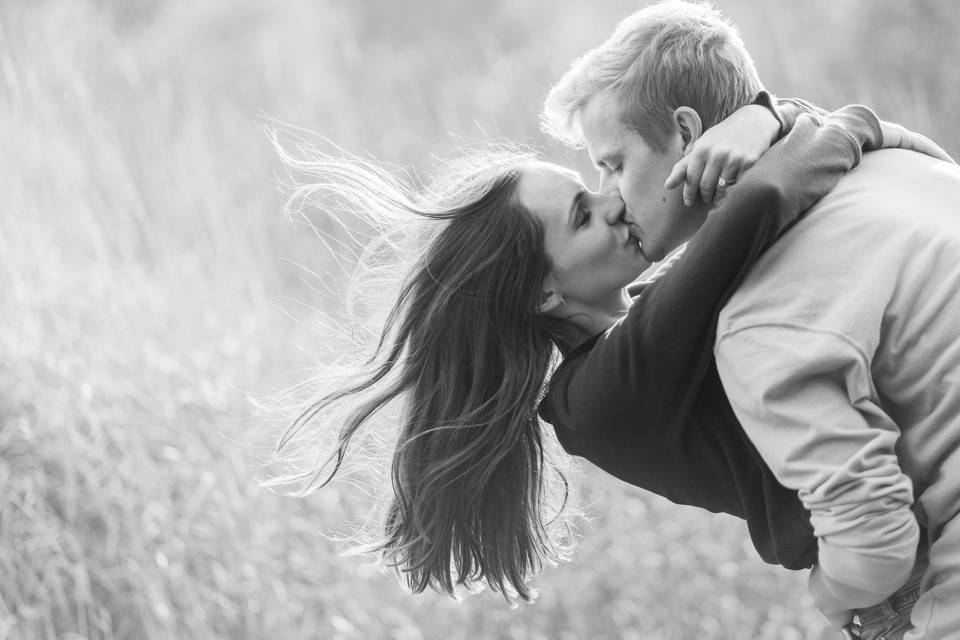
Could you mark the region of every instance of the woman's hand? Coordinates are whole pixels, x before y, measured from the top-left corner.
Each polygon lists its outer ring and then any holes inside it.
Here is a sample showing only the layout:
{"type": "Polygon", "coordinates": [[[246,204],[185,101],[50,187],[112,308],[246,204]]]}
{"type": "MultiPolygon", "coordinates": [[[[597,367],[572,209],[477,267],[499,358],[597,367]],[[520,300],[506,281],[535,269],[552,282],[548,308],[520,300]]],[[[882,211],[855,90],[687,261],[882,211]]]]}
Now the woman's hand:
{"type": "Polygon", "coordinates": [[[883,137],[883,148],[901,148],[916,151],[932,157],[957,164],[942,148],[927,137],[909,130],[902,126],[897,124],[880,120],[883,137]]]}
{"type": "Polygon", "coordinates": [[[675,164],[665,184],[668,190],[683,184],[683,199],[686,206],[691,206],[698,196],[705,203],[710,203],[722,196],[725,188],[734,183],[740,174],[754,164],[759,157],[776,141],[780,128],[780,123],[768,109],[760,105],[747,105],[739,109],[722,121],[704,131],[681,160],[675,164]]]}

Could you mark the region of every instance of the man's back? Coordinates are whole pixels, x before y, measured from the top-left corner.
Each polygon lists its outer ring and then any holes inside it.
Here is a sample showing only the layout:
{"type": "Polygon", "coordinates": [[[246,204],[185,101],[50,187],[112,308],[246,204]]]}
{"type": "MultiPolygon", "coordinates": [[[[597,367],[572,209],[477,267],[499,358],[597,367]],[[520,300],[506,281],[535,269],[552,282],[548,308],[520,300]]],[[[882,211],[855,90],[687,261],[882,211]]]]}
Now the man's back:
{"type": "Polygon", "coordinates": [[[799,491],[819,540],[819,560],[825,572],[837,580],[882,599],[900,585],[911,569],[919,532],[912,510],[916,494],[916,516],[935,535],[960,512],[960,168],[911,152],[892,150],[866,154],[861,164],[762,257],[721,313],[715,350],[723,384],[745,429],[781,482],[799,491]]]}
{"type": "Polygon", "coordinates": [[[855,349],[871,371],[877,403],[904,432],[898,447],[901,466],[914,482],[918,499],[935,524],[953,517],[960,508],[960,482],[935,488],[934,464],[949,464],[960,474],[960,450],[954,458],[940,458],[960,441],[960,167],[907,151],[887,150],[866,154],[860,167],[849,175],[761,258],[720,315],[718,346],[738,332],[773,331],[782,326],[784,340],[810,340],[834,350],[855,349]]]}

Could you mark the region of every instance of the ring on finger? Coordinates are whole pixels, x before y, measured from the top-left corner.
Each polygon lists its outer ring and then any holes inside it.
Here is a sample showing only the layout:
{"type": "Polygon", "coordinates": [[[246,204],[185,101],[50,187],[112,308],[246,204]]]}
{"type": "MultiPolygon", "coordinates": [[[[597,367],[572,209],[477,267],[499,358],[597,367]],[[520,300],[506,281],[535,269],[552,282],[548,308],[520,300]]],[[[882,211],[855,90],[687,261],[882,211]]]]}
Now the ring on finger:
{"type": "Polygon", "coordinates": [[[736,178],[728,179],[721,176],[718,179],[717,186],[722,189],[734,184],[736,182],[736,178]]]}

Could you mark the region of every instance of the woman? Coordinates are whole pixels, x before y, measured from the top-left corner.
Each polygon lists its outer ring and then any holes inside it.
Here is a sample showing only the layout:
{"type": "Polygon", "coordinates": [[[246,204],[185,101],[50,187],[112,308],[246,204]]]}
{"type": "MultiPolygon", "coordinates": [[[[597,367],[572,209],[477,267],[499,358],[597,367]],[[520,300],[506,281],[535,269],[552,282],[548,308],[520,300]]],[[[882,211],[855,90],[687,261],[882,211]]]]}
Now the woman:
{"type": "MultiPolygon", "coordinates": [[[[457,586],[485,582],[509,597],[530,598],[527,580],[543,561],[566,557],[563,464],[552,456],[536,414],[557,349],[571,357],[590,350],[599,338],[628,330],[633,335],[675,335],[678,343],[708,334],[725,293],[766,246],[859,160],[860,148],[850,143],[853,134],[862,148],[880,147],[874,117],[868,111],[840,112],[827,127],[805,117],[730,190],[678,264],[632,302],[625,287],[649,266],[623,222],[621,200],[586,191],[576,174],[516,152],[472,155],[448,167],[438,183],[415,193],[372,165],[314,153],[308,161],[286,160],[313,182],[300,188],[299,197],[327,193],[383,228],[399,216],[427,221],[432,225],[387,317],[373,356],[353,371],[354,376],[308,404],[281,440],[281,449],[301,440],[305,424],[339,424],[338,442],[329,458],[297,477],[307,489],[325,485],[338,473],[361,427],[394,400],[402,399],[401,430],[392,459],[393,490],[377,550],[385,561],[403,573],[413,592],[431,587],[452,594],[457,586]],[[571,267],[566,276],[581,278],[582,299],[552,299],[544,290],[560,261],[571,267]],[[568,255],[563,246],[545,250],[545,232],[560,223],[591,235],[568,255]],[[684,323],[677,327],[676,316],[633,312],[651,300],[683,309],[684,323]],[[797,192],[782,192],[785,175],[793,174],[797,192]],[[641,326],[619,322],[629,312],[641,326]],[[859,118],[871,121],[844,129],[859,118]]],[[[740,486],[736,481],[770,476],[740,431],[713,447],[717,433],[694,424],[683,436],[695,445],[695,459],[678,460],[702,469],[687,485],[660,485],[656,474],[636,483],[678,501],[747,518],[760,555],[789,566],[810,565],[803,549],[815,544],[807,522],[794,511],[795,498],[772,481],[740,486]],[[786,554],[772,541],[785,541],[786,554]]],[[[641,408],[649,418],[642,427],[655,432],[693,418],[675,406],[665,404],[641,408]]],[[[672,360],[674,344],[648,344],[640,340],[633,355],[653,372],[672,360]]],[[[704,387],[706,363],[682,384],[704,408],[719,403],[717,388],[704,387]]],[[[615,439],[595,450],[600,465],[627,474],[615,439]]],[[[563,447],[583,455],[584,445],[560,431],[563,447]]],[[[555,402],[542,408],[548,421],[559,412],[555,402]]],[[[663,382],[653,377],[638,382],[655,388],[663,382]]]]}

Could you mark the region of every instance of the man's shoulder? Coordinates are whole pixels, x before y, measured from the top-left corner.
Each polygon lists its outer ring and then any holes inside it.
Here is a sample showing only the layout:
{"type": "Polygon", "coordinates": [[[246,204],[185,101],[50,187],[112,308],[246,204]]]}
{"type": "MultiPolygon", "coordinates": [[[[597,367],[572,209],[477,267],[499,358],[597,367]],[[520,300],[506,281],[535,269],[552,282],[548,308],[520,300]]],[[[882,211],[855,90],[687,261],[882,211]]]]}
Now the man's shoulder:
{"type": "Polygon", "coordinates": [[[956,166],[925,154],[907,149],[893,148],[885,148],[876,150],[864,152],[861,162],[858,167],[850,172],[851,175],[864,170],[889,171],[897,174],[906,167],[930,167],[939,165],[956,166]]]}
{"type": "Polygon", "coordinates": [[[907,202],[916,203],[935,199],[938,192],[960,192],[960,167],[917,152],[901,149],[882,149],[874,151],[865,152],[859,165],[841,178],[837,186],[811,209],[816,210],[826,204],[842,198],[846,208],[853,210],[863,210],[877,203],[900,204],[907,202]],[[932,175],[940,176],[935,184],[931,184],[932,175]],[[849,196],[856,196],[854,201],[849,196]]]}
{"type": "Polygon", "coordinates": [[[719,334],[765,323],[788,323],[858,335],[862,324],[869,325],[882,314],[882,305],[910,267],[919,267],[930,257],[930,247],[951,244],[950,254],[960,254],[960,168],[911,151],[893,149],[866,153],[860,166],[842,179],[836,188],[819,202],[759,259],[719,315],[719,334]]]}
{"type": "MultiPolygon", "coordinates": [[[[834,251],[852,252],[860,247],[872,254],[881,248],[893,249],[908,240],[906,233],[920,228],[924,234],[954,233],[960,222],[960,167],[917,152],[900,149],[882,149],[865,153],[859,166],[841,179],[835,189],[813,206],[783,239],[787,241],[784,250],[792,243],[804,244],[815,242],[824,243],[834,251]]],[[[902,246],[902,251],[912,251],[918,247],[902,246]]]]}

